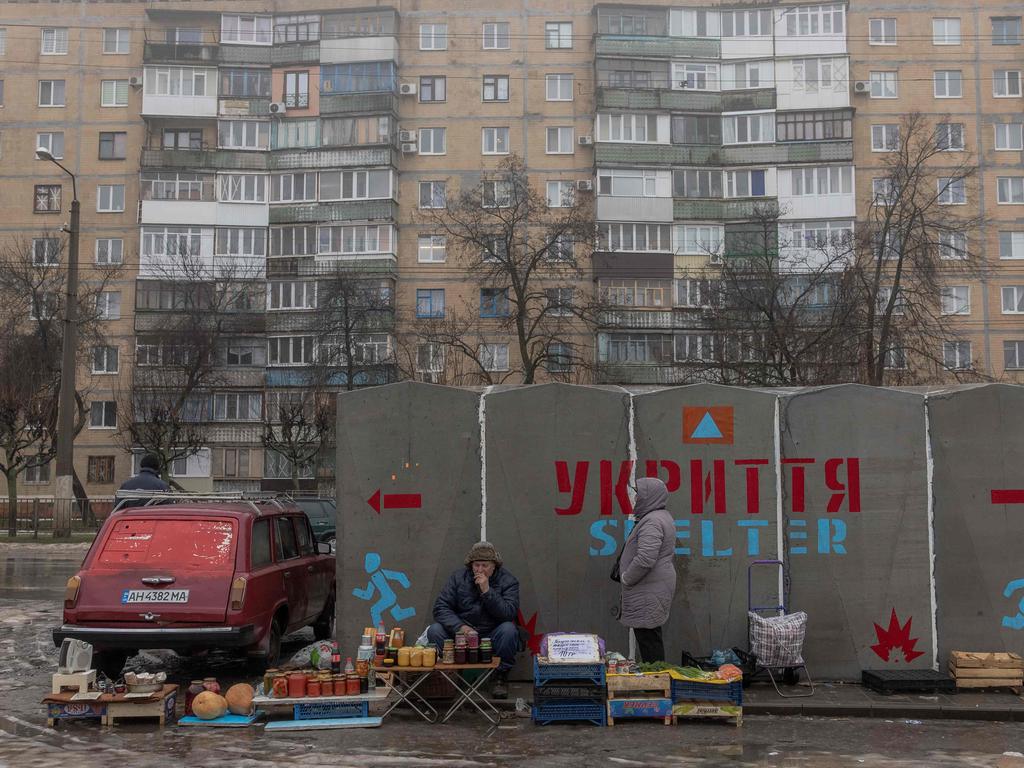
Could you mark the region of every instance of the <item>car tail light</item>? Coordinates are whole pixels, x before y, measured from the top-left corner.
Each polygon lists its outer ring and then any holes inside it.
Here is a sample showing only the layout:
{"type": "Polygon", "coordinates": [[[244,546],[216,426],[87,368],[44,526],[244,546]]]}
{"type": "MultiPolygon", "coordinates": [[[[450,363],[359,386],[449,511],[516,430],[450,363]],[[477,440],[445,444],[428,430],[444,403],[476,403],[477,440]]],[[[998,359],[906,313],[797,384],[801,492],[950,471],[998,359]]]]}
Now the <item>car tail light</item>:
{"type": "Polygon", "coordinates": [[[79,575],[74,575],[67,580],[65,589],[64,606],[67,608],[73,608],[77,600],[81,583],[81,579],[79,575]]]}
{"type": "Polygon", "coordinates": [[[233,580],[230,595],[230,606],[232,610],[241,610],[243,605],[247,581],[244,577],[238,577],[233,580]]]}

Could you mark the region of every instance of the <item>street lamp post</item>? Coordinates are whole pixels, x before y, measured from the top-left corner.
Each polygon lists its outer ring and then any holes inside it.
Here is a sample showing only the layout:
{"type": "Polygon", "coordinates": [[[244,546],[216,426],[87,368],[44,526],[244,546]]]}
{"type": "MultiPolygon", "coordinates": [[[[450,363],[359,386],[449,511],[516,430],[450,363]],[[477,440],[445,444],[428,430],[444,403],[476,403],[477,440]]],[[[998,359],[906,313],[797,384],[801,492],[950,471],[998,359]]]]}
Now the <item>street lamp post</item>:
{"type": "Polygon", "coordinates": [[[77,195],[76,176],[56,160],[49,150],[39,146],[36,151],[36,158],[54,163],[71,178],[73,195],[70,212],[69,239],[66,280],[65,312],[62,345],[61,371],[58,402],[54,526],[54,537],[62,537],[70,534],[71,513],[73,494],[73,453],[76,381],[78,266],[80,223],[80,205],[77,195]]]}

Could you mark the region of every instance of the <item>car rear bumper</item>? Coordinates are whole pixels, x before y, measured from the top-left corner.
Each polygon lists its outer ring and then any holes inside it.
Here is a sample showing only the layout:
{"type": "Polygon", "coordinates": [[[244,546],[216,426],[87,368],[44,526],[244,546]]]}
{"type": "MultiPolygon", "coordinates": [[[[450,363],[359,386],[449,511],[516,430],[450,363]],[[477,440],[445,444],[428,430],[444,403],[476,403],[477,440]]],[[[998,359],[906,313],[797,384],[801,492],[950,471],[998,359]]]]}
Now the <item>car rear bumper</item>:
{"type": "Polygon", "coordinates": [[[102,648],[124,648],[137,649],[141,648],[180,649],[203,648],[233,648],[255,645],[257,635],[255,626],[250,624],[236,627],[153,628],[128,628],[94,627],[65,624],[52,630],[54,645],[60,646],[64,638],[80,639],[102,648]]]}

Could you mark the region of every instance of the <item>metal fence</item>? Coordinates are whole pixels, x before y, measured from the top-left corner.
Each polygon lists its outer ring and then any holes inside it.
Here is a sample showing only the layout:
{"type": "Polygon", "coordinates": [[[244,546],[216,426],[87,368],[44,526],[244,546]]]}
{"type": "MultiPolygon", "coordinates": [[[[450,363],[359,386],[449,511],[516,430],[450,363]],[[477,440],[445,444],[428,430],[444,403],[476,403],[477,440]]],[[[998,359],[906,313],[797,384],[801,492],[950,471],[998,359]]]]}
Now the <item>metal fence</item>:
{"type": "MultiPolygon", "coordinates": [[[[37,537],[41,534],[52,535],[55,529],[55,521],[65,520],[65,529],[72,533],[95,532],[110,512],[114,504],[114,497],[94,497],[83,501],[51,497],[39,497],[19,499],[15,508],[15,527],[18,535],[29,534],[37,537]]],[[[8,500],[0,500],[0,535],[9,531],[11,506],[8,500]]]]}

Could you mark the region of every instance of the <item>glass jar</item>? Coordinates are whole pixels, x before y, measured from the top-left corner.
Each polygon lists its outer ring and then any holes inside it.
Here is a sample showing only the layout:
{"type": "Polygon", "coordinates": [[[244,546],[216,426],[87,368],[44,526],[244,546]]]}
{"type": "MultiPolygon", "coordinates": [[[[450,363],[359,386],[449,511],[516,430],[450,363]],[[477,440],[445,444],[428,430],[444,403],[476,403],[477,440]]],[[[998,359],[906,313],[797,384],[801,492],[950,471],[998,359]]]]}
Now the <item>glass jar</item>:
{"type": "Polygon", "coordinates": [[[437,651],[434,645],[423,649],[422,667],[435,667],[437,656],[437,651]]]}
{"type": "Polygon", "coordinates": [[[459,646],[457,645],[454,650],[454,664],[458,665],[462,665],[466,664],[467,650],[465,646],[459,646]]]}
{"type": "Polygon", "coordinates": [[[476,664],[480,663],[479,654],[479,647],[470,647],[466,649],[466,664],[476,664]]]}
{"type": "Polygon", "coordinates": [[[288,695],[288,677],[284,674],[277,674],[273,679],[272,684],[273,698],[286,698],[288,695]]]}
{"type": "Polygon", "coordinates": [[[185,716],[189,716],[193,714],[192,705],[193,701],[197,695],[205,690],[202,680],[193,680],[186,691],[185,704],[185,716]]]}
{"type": "Polygon", "coordinates": [[[333,696],[335,695],[333,678],[328,677],[320,681],[321,693],[322,696],[333,696]]]}
{"type": "Polygon", "coordinates": [[[317,678],[307,678],[306,683],[306,695],[310,697],[320,697],[322,693],[321,681],[317,678]]]}
{"type": "Polygon", "coordinates": [[[202,684],[205,690],[210,691],[217,694],[221,694],[221,688],[216,678],[212,677],[203,678],[202,684]]]}
{"type": "Polygon", "coordinates": [[[293,672],[288,675],[288,698],[300,698],[305,696],[306,686],[306,677],[305,673],[299,672],[293,672]]]}
{"type": "Polygon", "coordinates": [[[274,677],[278,674],[279,670],[276,668],[268,668],[264,674],[263,681],[263,687],[264,695],[269,697],[271,695],[274,677]]]}
{"type": "Polygon", "coordinates": [[[411,648],[407,647],[402,647],[398,649],[397,656],[397,665],[400,667],[406,667],[410,666],[411,648]]]}
{"type": "Polygon", "coordinates": [[[410,652],[409,666],[414,667],[423,667],[423,648],[419,647],[413,647],[410,652]]]}
{"type": "Polygon", "coordinates": [[[359,677],[354,673],[347,675],[346,691],[346,695],[353,696],[359,696],[360,690],[359,677]]]}

